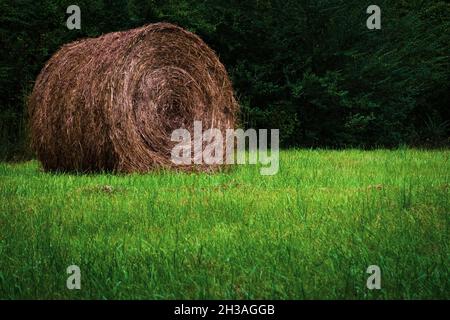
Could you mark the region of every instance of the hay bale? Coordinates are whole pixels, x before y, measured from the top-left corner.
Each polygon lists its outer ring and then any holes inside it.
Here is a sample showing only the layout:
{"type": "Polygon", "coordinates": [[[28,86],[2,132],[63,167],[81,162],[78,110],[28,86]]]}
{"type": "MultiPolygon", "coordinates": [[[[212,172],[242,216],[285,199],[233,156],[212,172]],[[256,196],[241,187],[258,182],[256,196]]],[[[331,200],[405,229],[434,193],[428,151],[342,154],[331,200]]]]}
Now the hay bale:
{"type": "Polygon", "coordinates": [[[203,128],[215,127],[224,132],[226,128],[234,128],[238,106],[234,97],[231,83],[223,66],[213,51],[196,35],[171,24],[158,23],[131,30],[106,34],[100,37],[78,41],[65,45],[52,56],[38,76],[29,101],[30,130],[32,147],[45,170],[94,172],[99,171],[130,172],[146,172],[155,168],[175,166],[170,159],[171,148],[177,143],[170,140],[172,131],[178,128],[192,129],[194,120],[203,121],[203,128]]]}

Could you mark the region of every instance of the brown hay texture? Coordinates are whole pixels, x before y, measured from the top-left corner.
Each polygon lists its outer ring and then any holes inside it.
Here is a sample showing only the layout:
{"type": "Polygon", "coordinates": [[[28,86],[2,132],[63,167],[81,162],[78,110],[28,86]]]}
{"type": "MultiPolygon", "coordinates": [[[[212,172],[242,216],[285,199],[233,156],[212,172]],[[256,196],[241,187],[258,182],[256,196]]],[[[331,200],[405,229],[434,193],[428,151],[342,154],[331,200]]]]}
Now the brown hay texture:
{"type": "MultiPolygon", "coordinates": [[[[125,172],[146,172],[153,169],[175,167],[170,158],[172,148],[177,142],[171,142],[171,134],[174,129],[185,128],[192,132],[194,120],[202,121],[203,129],[218,128],[224,133],[227,128],[234,129],[238,105],[234,96],[232,86],[225,69],[214,52],[196,35],[172,24],[156,23],[132,30],[111,33],[95,38],[84,39],[65,45],[52,56],[38,76],[28,104],[30,123],[31,144],[44,170],[92,172],[104,171],[125,172]]],[[[200,170],[208,170],[206,165],[200,170]]]]}

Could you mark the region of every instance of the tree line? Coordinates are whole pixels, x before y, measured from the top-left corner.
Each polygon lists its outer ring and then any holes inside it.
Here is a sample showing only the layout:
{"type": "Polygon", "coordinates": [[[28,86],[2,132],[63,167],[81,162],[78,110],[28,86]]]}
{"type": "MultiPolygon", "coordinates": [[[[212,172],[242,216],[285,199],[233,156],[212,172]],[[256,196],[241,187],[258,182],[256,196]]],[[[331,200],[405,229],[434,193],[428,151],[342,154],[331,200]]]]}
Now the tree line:
{"type": "Polygon", "coordinates": [[[80,38],[98,36],[104,33],[137,27],[147,23],[163,21],[175,23],[197,34],[214,49],[228,70],[241,106],[240,123],[243,128],[280,128],[280,142],[283,147],[325,147],[334,148],[357,147],[361,148],[410,146],[441,147],[450,145],[450,84],[450,3],[438,0],[423,0],[375,1],[381,12],[381,29],[368,29],[366,23],[369,16],[366,11],[373,1],[357,0],[208,0],[204,1],[184,0],[175,1],[161,0],[68,0],[0,0],[0,158],[6,159],[32,156],[27,148],[26,111],[26,99],[32,88],[34,80],[45,63],[61,45],[80,38]],[[66,25],[67,7],[75,3],[81,9],[81,29],[69,30],[66,25]]]}

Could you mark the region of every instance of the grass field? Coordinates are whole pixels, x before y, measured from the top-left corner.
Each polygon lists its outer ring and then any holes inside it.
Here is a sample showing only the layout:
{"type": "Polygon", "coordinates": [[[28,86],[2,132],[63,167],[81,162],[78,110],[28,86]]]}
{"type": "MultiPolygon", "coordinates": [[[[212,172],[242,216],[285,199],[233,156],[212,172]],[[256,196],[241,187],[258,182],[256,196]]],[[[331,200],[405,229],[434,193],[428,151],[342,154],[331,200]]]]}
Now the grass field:
{"type": "Polygon", "coordinates": [[[450,174],[449,151],[384,150],[372,151],[323,151],[293,150],[280,152],[280,172],[274,176],[261,176],[256,166],[240,166],[228,173],[204,174],[158,173],[143,175],[69,175],[42,173],[35,161],[17,164],[0,163],[0,299],[23,298],[172,299],[176,298],[277,299],[333,299],[450,298],[449,250],[450,174]],[[66,285],[66,268],[73,263],[81,268],[81,290],[67,290],[66,285]],[[367,290],[368,265],[378,265],[381,269],[381,290],[367,290]]]}

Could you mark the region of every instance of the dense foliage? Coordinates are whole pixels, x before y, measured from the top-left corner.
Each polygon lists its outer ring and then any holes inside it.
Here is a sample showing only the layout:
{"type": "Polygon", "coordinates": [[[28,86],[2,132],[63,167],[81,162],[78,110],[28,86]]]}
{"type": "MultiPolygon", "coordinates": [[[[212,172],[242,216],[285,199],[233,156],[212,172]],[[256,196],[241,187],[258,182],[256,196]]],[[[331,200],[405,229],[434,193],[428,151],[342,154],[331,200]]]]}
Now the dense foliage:
{"type": "Polygon", "coordinates": [[[8,157],[24,153],[26,142],[26,114],[24,105],[35,78],[47,59],[63,44],[79,38],[96,36],[107,32],[126,29],[157,21],[173,22],[198,34],[217,52],[230,73],[242,108],[241,122],[244,127],[269,128],[280,128],[282,146],[366,147],[407,145],[441,146],[449,143],[450,55],[450,3],[438,0],[404,0],[392,1],[378,0],[376,4],[381,8],[382,30],[368,30],[366,26],[366,8],[373,3],[362,0],[212,0],[204,1],[182,0],[178,1],[156,0],[86,0],[70,1],[42,0],[0,0],[0,36],[0,157],[8,157]],[[66,8],[75,3],[81,8],[81,30],[68,30],[66,8]]]}

